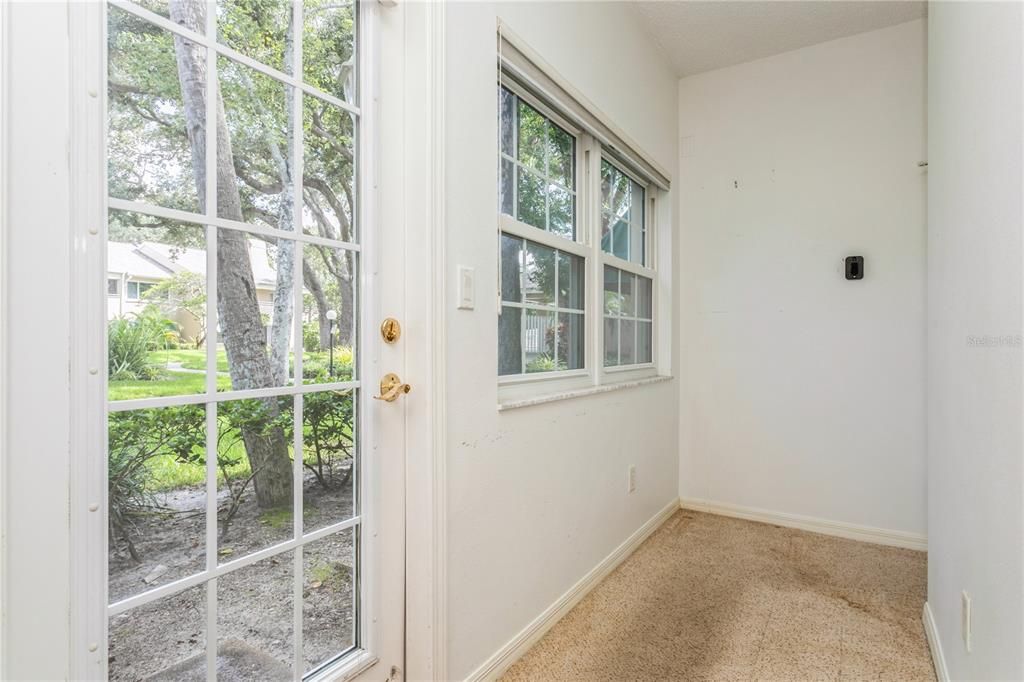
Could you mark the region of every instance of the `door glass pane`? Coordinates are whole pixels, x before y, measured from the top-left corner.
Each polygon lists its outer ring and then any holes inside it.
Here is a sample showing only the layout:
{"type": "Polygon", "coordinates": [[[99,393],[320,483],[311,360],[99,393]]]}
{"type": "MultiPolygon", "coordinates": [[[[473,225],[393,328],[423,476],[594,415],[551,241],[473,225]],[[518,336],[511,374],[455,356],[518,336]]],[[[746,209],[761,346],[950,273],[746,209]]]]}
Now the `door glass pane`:
{"type": "Polygon", "coordinates": [[[220,55],[218,59],[217,73],[224,110],[224,119],[230,144],[218,157],[218,173],[230,178],[225,183],[218,177],[218,216],[226,219],[294,231],[294,173],[291,162],[290,139],[293,126],[291,101],[294,93],[292,88],[250,67],[220,55]]]}
{"type": "Polygon", "coordinates": [[[108,415],[108,594],[110,602],[114,603],[199,572],[205,568],[206,479],[206,417],[203,405],[182,406],[113,412],[108,415]]]}
{"type": "Polygon", "coordinates": [[[218,353],[223,349],[227,382],[218,382],[219,390],[243,390],[286,386],[293,383],[292,341],[294,334],[294,241],[255,236],[236,230],[218,229],[217,297],[220,316],[218,353]]]}
{"type": "MultiPolygon", "coordinates": [[[[170,0],[129,0],[134,4],[136,4],[145,9],[165,18],[171,18],[170,11],[170,0]]],[[[197,26],[193,28],[190,24],[190,28],[200,33],[205,33],[205,22],[199,21],[197,26]]]]}
{"type": "Polygon", "coordinates": [[[220,402],[217,406],[218,528],[218,563],[226,563],[294,537],[293,514],[293,398],[289,396],[220,402]]]}
{"type": "Polygon", "coordinates": [[[353,391],[325,391],[304,394],[302,407],[303,427],[303,528],[306,533],[349,519],[354,515],[354,491],[357,479],[356,401],[353,391]]]}
{"type": "Polygon", "coordinates": [[[295,41],[289,34],[292,29],[292,0],[217,0],[217,37],[219,42],[255,60],[280,71],[292,73],[292,56],[289,46],[295,41]]]}
{"type": "Polygon", "coordinates": [[[303,551],[303,656],[306,670],[312,670],[326,663],[355,645],[355,597],[356,573],[355,530],[347,529],[306,545],[303,551]]]}
{"type": "Polygon", "coordinates": [[[357,267],[359,254],[353,251],[306,243],[303,253],[303,383],[310,384],[349,381],[355,377],[356,357],[356,344],[358,337],[358,276],[357,267]]]}
{"type": "Polygon", "coordinates": [[[343,0],[304,0],[303,5],[303,22],[304,26],[303,57],[304,81],[322,91],[346,101],[355,101],[358,83],[357,54],[357,28],[356,3],[343,0]]]}
{"type": "Polygon", "coordinates": [[[356,160],[355,147],[356,123],[353,115],[343,109],[314,96],[303,96],[303,112],[304,157],[303,164],[303,227],[306,232],[325,238],[354,243],[358,237],[358,212],[356,208],[356,160]]]}
{"type": "Polygon", "coordinates": [[[145,278],[148,282],[128,281],[124,298],[107,296],[108,376],[108,396],[110,401],[197,394],[206,391],[207,333],[206,232],[204,227],[128,212],[111,210],[108,219],[107,274],[115,283],[126,277],[145,278]]]}
{"type": "Polygon", "coordinates": [[[294,551],[288,551],[228,573],[217,579],[218,679],[239,680],[282,681],[293,679],[294,643],[294,551]]]}
{"type": "Polygon", "coordinates": [[[201,681],[206,679],[206,585],[200,585],[131,609],[109,618],[108,655],[108,676],[111,681],[163,680],[201,681]]]}
{"type": "MultiPolygon", "coordinates": [[[[109,193],[112,197],[198,213],[202,211],[198,197],[195,170],[203,168],[204,160],[201,151],[192,149],[189,142],[186,109],[179,80],[176,47],[189,56],[196,71],[205,71],[205,50],[195,44],[115,7],[108,10],[108,67],[107,158],[109,193]]],[[[205,91],[201,84],[187,92],[196,109],[205,109],[205,91]]],[[[146,2],[148,9],[163,3],[146,2]]]]}

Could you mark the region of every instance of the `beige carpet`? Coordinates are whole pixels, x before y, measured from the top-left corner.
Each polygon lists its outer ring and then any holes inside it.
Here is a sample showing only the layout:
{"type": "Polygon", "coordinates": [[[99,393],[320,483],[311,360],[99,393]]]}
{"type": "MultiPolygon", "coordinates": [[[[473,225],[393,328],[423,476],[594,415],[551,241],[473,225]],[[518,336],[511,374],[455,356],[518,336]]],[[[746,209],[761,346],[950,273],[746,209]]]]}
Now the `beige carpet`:
{"type": "Polygon", "coordinates": [[[921,619],[926,590],[926,554],[695,512],[681,511],[674,515],[505,674],[504,680],[935,680],[921,619]]]}

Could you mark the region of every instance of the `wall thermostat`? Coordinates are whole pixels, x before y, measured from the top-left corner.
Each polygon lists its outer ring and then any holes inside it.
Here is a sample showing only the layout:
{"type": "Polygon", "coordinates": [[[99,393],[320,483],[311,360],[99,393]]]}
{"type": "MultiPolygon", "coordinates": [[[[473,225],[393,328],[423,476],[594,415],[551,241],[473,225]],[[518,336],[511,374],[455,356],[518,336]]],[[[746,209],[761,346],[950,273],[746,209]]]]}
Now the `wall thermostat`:
{"type": "Polygon", "coordinates": [[[863,279],[864,273],[864,258],[861,256],[849,256],[845,258],[845,278],[848,280],[858,280],[863,279]]]}

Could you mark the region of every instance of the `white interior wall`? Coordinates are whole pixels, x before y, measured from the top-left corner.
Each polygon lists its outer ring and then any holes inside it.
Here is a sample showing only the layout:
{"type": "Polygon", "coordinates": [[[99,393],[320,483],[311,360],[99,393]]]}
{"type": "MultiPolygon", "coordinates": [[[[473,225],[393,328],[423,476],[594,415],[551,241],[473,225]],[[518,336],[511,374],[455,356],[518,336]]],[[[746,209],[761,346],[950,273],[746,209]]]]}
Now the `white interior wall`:
{"type": "Polygon", "coordinates": [[[683,79],[680,83],[680,177],[682,353],[680,497],[915,534],[925,534],[925,172],[916,165],[925,158],[925,23],[918,20],[683,79]],[[847,255],[865,256],[865,279],[845,281],[842,260],[847,255]]]}
{"type": "Polygon", "coordinates": [[[673,170],[676,162],[676,78],[641,31],[629,7],[608,3],[450,3],[447,8],[447,260],[452,293],[457,264],[476,268],[476,310],[456,310],[454,299],[447,314],[447,405],[448,678],[463,679],[502,647],[677,495],[677,387],[673,381],[498,413],[497,408],[497,298],[496,33],[498,17],[662,165],[673,170]],[[637,492],[626,495],[628,464],[637,465],[637,492]]]}
{"type": "Polygon", "coordinates": [[[69,35],[69,3],[7,3],[5,58],[18,54],[17,68],[6,69],[5,118],[9,175],[3,180],[5,286],[17,285],[7,296],[3,331],[18,329],[20,334],[6,334],[3,389],[9,414],[2,438],[5,480],[0,500],[4,507],[2,618],[4,640],[0,660],[0,678],[14,680],[47,680],[68,679],[70,643],[69,603],[71,566],[69,520],[70,416],[69,383],[71,319],[72,313],[69,299],[71,258],[68,150],[69,73],[70,57],[67,41],[48,37],[69,35]]]}
{"type": "Polygon", "coordinates": [[[929,604],[951,679],[1024,680],[1024,463],[1022,346],[1022,129],[1022,37],[1024,14],[1020,3],[934,3],[930,4],[928,66],[929,86],[928,307],[929,401],[928,406],[929,604]],[[968,655],[961,637],[961,591],[971,595],[972,651],[968,655]]]}

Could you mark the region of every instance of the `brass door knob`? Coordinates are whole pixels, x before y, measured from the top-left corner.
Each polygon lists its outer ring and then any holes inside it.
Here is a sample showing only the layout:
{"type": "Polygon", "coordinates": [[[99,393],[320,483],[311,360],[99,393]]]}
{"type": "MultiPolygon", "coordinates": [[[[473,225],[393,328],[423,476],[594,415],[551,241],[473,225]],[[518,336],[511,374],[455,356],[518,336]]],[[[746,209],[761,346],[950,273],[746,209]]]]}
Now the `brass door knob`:
{"type": "Polygon", "coordinates": [[[409,384],[401,382],[400,378],[395,373],[388,373],[381,378],[380,385],[380,395],[374,396],[374,399],[389,402],[393,402],[401,395],[407,394],[412,390],[409,384]]]}

